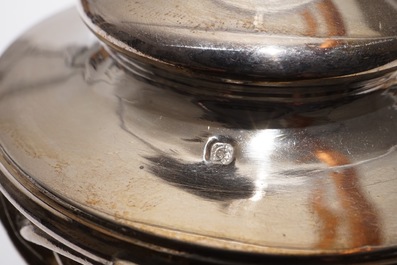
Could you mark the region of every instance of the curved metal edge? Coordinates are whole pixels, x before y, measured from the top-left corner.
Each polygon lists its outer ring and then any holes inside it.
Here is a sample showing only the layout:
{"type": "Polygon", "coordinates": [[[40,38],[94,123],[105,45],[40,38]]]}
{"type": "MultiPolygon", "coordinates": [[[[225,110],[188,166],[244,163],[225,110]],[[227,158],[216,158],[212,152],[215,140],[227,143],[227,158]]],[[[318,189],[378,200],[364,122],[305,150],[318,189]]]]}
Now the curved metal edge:
{"type": "Polygon", "coordinates": [[[264,36],[255,34],[247,35],[247,38],[242,38],[241,34],[233,32],[212,32],[195,30],[193,35],[190,29],[175,28],[162,35],[159,42],[157,32],[165,32],[159,25],[139,25],[126,31],[112,24],[99,14],[95,13],[95,5],[87,0],[80,0],[78,6],[80,15],[90,30],[104,43],[119,53],[123,54],[127,57],[151,64],[168,71],[202,77],[211,76],[224,79],[237,80],[283,81],[308,80],[322,78],[333,78],[369,72],[390,71],[395,68],[396,62],[397,39],[392,37],[372,38],[368,39],[335,37],[331,39],[275,36],[264,36]],[[210,44],[203,43],[198,45],[197,41],[211,33],[216,34],[218,39],[211,40],[210,44]],[[324,47],[324,42],[331,42],[334,44],[324,47]],[[224,39],[228,40],[233,39],[238,41],[225,43],[224,39]],[[190,40],[187,36],[192,36],[190,40]]]}
{"type": "Polygon", "coordinates": [[[35,245],[28,242],[20,235],[18,226],[21,219],[25,220],[21,213],[17,211],[13,205],[0,193],[0,221],[3,225],[7,232],[14,246],[23,258],[27,264],[34,265],[52,264],[56,264],[53,259],[54,259],[53,252],[50,251],[44,248],[38,247],[35,245]]]}
{"type": "Polygon", "coordinates": [[[6,198],[30,221],[38,228],[57,242],[75,251],[86,254],[96,264],[116,264],[122,260],[139,264],[175,264],[187,262],[191,264],[231,264],[235,265],[250,264],[350,264],[372,264],[376,261],[380,264],[395,264],[397,260],[397,249],[360,249],[335,253],[325,253],[314,255],[310,253],[299,255],[292,255],[281,250],[276,254],[264,254],[236,251],[232,251],[210,248],[151,235],[141,231],[135,231],[130,228],[122,227],[99,220],[89,214],[76,210],[72,211],[54,200],[27,178],[25,174],[3,154],[0,158],[0,168],[3,173],[0,174],[0,188],[6,198]]]}

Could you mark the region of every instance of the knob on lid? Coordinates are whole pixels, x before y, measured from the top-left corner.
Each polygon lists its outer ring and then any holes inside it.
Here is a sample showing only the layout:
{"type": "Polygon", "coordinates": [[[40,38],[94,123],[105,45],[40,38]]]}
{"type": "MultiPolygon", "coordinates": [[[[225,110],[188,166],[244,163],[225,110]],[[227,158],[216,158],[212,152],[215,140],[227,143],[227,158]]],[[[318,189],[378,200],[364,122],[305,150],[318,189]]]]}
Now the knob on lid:
{"type": "Polygon", "coordinates": [[[379,68],[388,69],[395,67],[393,63],[397,56],[397,29],[395,21],[397,14],[397,2],[392,0],[373,1],[369,0],[354,1],[334,0],[259,0],[239,1],[235,0],[169,1],[155,0],[147,1],[125,0],[121,1],[93,0],[81,0],[83,17],[88,25],[104,42],[128,57],[153,64],[158,67],[173,70],[179,69],[185,72],[215,75],[233,79],[290,80],[341,76],[359,73],[379,68]]]}

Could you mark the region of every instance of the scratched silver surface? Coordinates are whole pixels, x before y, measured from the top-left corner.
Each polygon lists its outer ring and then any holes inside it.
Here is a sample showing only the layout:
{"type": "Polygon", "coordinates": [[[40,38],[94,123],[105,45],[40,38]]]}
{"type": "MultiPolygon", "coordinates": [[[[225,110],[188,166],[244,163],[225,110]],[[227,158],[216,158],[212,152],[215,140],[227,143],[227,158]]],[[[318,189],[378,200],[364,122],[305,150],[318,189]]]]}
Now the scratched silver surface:
{"type": "Polygon", "coordinates": [[[391,63],[387,68],[395,68],[395,51],[397,47],[395,22],[397,4],[395,0],[374,1],[370,0],[348,1],[339,0],[253,1],[230,1],[220,0],[188,1],[176,0],[166,5],[162,0],[148,1],[127,1],[81,0],[81,5],[84,21],[102,40],[127,56],[147,62],[172,72],[203,78],[222,78],[224,82],[234,83],[239,82],[254,84],[260,81],[276,80],[281,82],[323,77],[332,77],[363,72],[391,63]]]}
{"type": "MultiPolygon", "coordinates": [[[[196,84],[182,83],[172,75],[161,76],[153,66],[130,61],[125,65],[114,51],[102,47],[79,19],[75,10],[69,10],[36,27],[24,35],[3,55],[0,65],[0,137],[2,170],[7,171],[7,161],[13,161],[33,184],[48,191],[60,200],[111,223],[122,224],[155,234],[201,245],[262,253],[315,254],[369,251],[397,246],[397,225],[395,220],[397,199],[396,159],[397,127],[396,93],[394,88],[395,74],[391,72],[371,80],[358,80],[359,91],[338,92],[335,97],[323,91],[320,96],[314,94],[315,104],[284,102],[278,104],[262,95],[242,97],[216,97],[196,84]]],[[[243,87],[242,91],[253,93],[250,88],[243,87]]],[[[18,181],[22,176],[13,176],[18,181]]]]}

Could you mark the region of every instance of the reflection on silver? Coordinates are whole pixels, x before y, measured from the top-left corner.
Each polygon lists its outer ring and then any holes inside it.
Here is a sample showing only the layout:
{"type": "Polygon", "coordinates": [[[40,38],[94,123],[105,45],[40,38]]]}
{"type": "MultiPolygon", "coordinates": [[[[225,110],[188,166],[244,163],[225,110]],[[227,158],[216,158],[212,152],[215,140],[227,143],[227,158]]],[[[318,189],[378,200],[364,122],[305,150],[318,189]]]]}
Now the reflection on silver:
{"type": "Polygon", "coordinates": [[[394,20],[396,12],[387,1],[311,1],[291,9],[286,20],[284,12],[269,12],[269,16],[247,17],[244,23],[236,19],[236,9],[225,9],[224,25],[217,20],[201,22],[203,12],[219,10],[219,1],[175,1],[180,7],[165,5],[163,1],[83,1],[81,8],[87,23],[105,43],[101,45],[94,40],[73,10],[66,11],[43,23],[26,34],[5,53],[0,62],[0,174],[1,191],[31,222],[31,229],[52,237],[62,248],[53,250],[64,254],[71,249],[81,249],[84,257],[73,254],[79,260],[90,257],[100,263],[129,264],[209,263],[222,264],[318,264],[374,263],[380,260],[385,264],[396,262],[397,228],[395,221],[397,198],[396,160],[397,126],[395,55],[395,29],[378,26],[394,20]],[[370,6],[389,13],[380,17],[364,6],[370,6]],[[262,28],[271,19],[277,19],[275,24],[262,28]],[[181,13],[193,11],[192,16],[180,17],[181,13]],[[129,9],[118,9],[129,2],[129,9]]]}
{"type": "Polygon", "coordinates": [[[220,2],[220,4],[229,5],[229,7],[232,7],[257,13],[268,13],[281,12],[295,9],[303,6],[309,3],[317,0],[258,0],[239,1],[229,0],[215,0],[215,2],[220,2]]]}
{"type": "Polygon", "coordinates": [[[272,157],[274,153],[276,146],[276,138],[279,134],[278,130],[267,129],[262,131],[258,132],[248,144],[248,149],[251,156],[250,158],[254,161],[259,164],[254,182],[255,187],[255,191],[253,195],[249,200],[256,201],[260,201],[266,193],[266,191],[269,187],[269,175],[274,171],[272,157]]]}
{"type": "Polygon", "coordinates": [[[130,59],[137,59],[179,75],[219,81],[220,76],[225,83],[247,83],[260,86],[264,81],[293,81],[305,79],[339,77],[344,75],[357,74],[375,69],[387,72],[396,69],[395,52],[397,50],[396,27],[378,25],[393,25],[397,12],[390,1],[354,0],[350,1],[338,0],[264,1],[242,1],[204,0],[199,2],[178,0],[167,6],[160,0],[142,2],[129,0],[117,5],[105,0],[82,0],[80,9],[84,20],[97,36],[111,47],[130,59]],[[260,52],[268,50],[279,51],[276,61],[272,52],[260,52]],[[119,8],[126,4],[129,8],[119,8]]]}

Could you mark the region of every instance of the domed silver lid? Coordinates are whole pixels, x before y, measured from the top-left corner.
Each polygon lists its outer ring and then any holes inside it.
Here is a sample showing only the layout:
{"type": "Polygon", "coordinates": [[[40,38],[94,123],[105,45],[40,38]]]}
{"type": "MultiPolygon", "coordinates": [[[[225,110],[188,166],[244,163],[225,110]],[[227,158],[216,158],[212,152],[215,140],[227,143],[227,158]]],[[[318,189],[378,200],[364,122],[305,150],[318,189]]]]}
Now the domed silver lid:
{"type": "Polygon", "coordinates": [[[178,0],[165,3],[161,0],[141,1],[130,0],[124,1],[90,0],[81,0],[85,21],[94,32],[107,44],[127,57],[138,59],[171,71],[180,71],[203,77],[207,75],[218,76],[233,80],[289,80],[328,77],[336,77],[374,70],[378,71],[396,67],[397,50],[396,1],[390,0],[373,1],[317,0],[256,0],[244,1],[222,0],[186,1],[178,0]]]}

